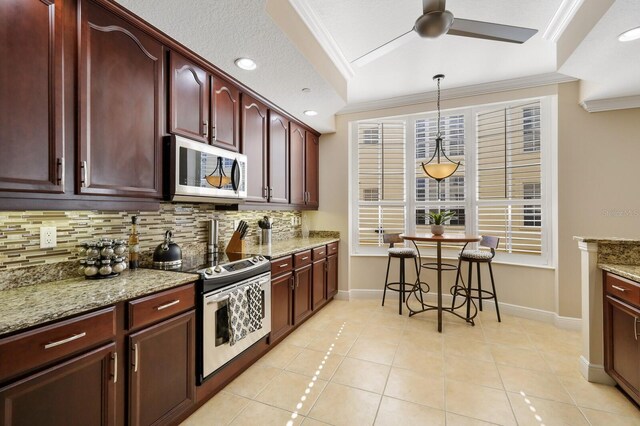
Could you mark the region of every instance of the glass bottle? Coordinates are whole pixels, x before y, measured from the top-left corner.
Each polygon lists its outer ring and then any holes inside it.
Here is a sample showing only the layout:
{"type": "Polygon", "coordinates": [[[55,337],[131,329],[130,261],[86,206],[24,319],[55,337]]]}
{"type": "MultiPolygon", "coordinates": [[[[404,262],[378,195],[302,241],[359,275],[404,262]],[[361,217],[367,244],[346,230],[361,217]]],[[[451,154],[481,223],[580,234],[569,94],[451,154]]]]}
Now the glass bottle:
{"type": "Polygon", "coordinates": [[[139,245],[139,236],[137,228],[138,222],[138,216],[132,216],[132,224],[131,231],[128,242],[129,248],[129,267],[132,271],[139,267],[139,254],[140,250],[139,245]]]}

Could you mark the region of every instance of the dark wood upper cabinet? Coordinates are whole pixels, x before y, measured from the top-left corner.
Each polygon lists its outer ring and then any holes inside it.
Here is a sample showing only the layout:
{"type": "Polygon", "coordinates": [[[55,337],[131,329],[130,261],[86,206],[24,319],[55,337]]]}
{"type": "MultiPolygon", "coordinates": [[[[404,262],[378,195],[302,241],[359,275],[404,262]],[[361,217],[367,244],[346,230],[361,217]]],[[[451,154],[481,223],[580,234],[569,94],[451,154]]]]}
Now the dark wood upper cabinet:
{"type": "Polygon", "coordinates": [[[147,328],[129,336],[130,357],[129,362],[129,425],[137,425],[168,424],[195,402],[195,311],[189,312],[147,328]]]}
{"type": "Polygon", "coordinates": [[[170,59],[169,100],[170,104],[169,113],[169,132],[204,142],[209,142],[209,77],[206,71],[192,63],[176,52],[170,52],[170,59]]]}
{"type": "Polygon", "coordinates": [[[2,32],[0,46],[0,141],[2,148],[0,159],[0,191],[59,193],[64,192],[63,99],[63,7],[67,7],[64,0],[2,0],[0,4],[0,26],[2,32]]]}
{"type": "Polygon", "coordinates": [[[246,95],[242,95],[242,148],[241,152],[247,156],[247,202],[266,202],[268,198],[267,171],[267,108],[261,103],[246,95]]]}
{"type": "Polygon", "coordinates": [[[305,130],[298,125],[292,122],[290,125],[290,200],[291,204],[300,206],[305,204],[306,197],[305,180],[305,130]]]}
{"type": "Polygon", "coordinates": [[[308,265],[294,271],[294,287],[293,322],[295,326],[312,314],[312,265],[308,265]]]}
{"type": "Polygon", "coordinates": [[[115,380],[125,380],[115,375],[116,361],[115,344],[111,344],[72,359],[0,389],[0,424],[9,426],[46,425],[56,426],[115,425],[115,380]]]}
{"type": "Polygon", "coordinates": [[[237,88],[226,81],[213,75],[211,87],[211,136],[212,144],[229,150],[238,151],[240,143],[239,129],[240,125],[240,94],[237,88]]]}
{"type": "Polygon", "coordinates": [[[281,115],[271,110],[269,112],[269,140],[268,169],[269,181],[268,185],[269,189],[269,203],[275,203],[285,204],[289,203],[289,122],[281,115]]]}
{"type": "Polygon", "coordinates": [[[316,135],[306,130],[305,141],[305,186],[307,193],[306,206],[317,209],[319,205],[319,140],[316,135]]]}
{"type": "Polygon", "coordinates": [[[161,198],[161,138],[164,126],[164,49],[163,45],[121,18],[88,0],[81,0],[79,10],[80,17],[79,74],[79,132],[77,182],[80,194],[107,195],[148,198],[161,198]]]}

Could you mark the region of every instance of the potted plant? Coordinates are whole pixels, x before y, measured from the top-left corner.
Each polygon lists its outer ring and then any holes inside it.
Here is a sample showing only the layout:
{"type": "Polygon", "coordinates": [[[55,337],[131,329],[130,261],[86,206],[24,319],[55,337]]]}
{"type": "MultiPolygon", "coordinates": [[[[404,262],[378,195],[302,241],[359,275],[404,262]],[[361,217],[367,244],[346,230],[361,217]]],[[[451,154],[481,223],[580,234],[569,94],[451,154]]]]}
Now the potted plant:
{"type": "Polygon", "coordinates": [[[449,211],[442,212],[428,212],[431,224],[431,233],[434,235],[440,235],[444,234],[445,227],[444,226],[445,222],[449,220],[455,216],[455,212],[449,211]]]}

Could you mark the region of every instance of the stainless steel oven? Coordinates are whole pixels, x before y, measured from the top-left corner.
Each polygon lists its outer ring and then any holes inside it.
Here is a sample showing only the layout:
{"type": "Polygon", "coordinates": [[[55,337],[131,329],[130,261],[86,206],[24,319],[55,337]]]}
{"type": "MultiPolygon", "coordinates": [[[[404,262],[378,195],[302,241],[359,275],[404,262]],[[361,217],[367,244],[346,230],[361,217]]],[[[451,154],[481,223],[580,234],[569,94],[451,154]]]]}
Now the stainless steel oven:
{"type": "Polygon", "coordinates": [[[246,183],[247,179],[247,156],[175,135],[167,137],[167,144],[169,163],[168,197],[173,201],[207,202],[214,203],[240,203],[247,195],[246,183]]]}
{"type": "Polygon", "coordinates": [[[260,275],[203,295],[202,304],[203,309],[202,322],[202,381],[235,357],[267,335],[271,329],[271,284],[270,273],[265,273],[260,275]],[[251,333],[234,344],[230,346],[229,310],[229,294],[237,289],[249,288],[252,283],[259,283],[262,290],[262,327],[251,333]]]}

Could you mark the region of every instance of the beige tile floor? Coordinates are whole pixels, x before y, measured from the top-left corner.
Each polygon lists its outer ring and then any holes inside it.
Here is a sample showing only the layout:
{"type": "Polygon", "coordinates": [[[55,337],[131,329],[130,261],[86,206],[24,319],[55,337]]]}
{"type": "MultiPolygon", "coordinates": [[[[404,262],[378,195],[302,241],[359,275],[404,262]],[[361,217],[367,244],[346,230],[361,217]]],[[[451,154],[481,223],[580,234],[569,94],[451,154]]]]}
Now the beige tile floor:
{"type": "Polygon", "coordinates": [[[481,313],[474,328],[451,316],[445,316],[444,333],[436,332],[435,313],[425,313],[410,318],[397,315],[397,302],[391,299],[383,309],[377,300],[362,301],[334,301],[320,311],[185,421],[182,425],[373,425],[517,425],[549,426],[556,425],[590,425],[595,426],[640,425],[640,411],[615,388],[586,382],[577,370],[580,344],[580,333],[558,329],[552,325],[505,315],[502,323],[498,323],[492,310],[481,313]]]}

